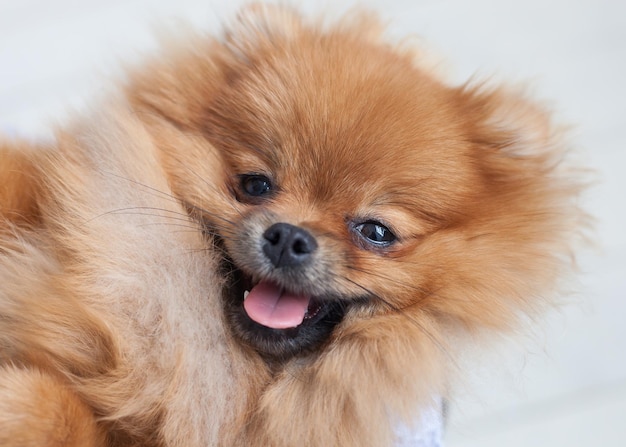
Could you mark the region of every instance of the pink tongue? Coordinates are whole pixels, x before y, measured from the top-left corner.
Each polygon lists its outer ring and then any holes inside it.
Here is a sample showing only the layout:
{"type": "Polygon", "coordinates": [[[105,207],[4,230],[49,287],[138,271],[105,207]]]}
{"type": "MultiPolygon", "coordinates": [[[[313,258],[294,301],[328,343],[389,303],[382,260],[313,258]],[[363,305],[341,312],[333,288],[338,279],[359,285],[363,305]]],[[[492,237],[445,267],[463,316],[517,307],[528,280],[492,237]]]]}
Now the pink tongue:
{"type": "Polygon", "coordinates": [[[267,282],[262,282],[251,289],[244,301],[244,307],[249,317],[256,322],[260,324],[271,328],[280,329],[292,328],[301,324],[308,308],[310,297],[290,294],[283,291],[277,285],[267,282]]]}

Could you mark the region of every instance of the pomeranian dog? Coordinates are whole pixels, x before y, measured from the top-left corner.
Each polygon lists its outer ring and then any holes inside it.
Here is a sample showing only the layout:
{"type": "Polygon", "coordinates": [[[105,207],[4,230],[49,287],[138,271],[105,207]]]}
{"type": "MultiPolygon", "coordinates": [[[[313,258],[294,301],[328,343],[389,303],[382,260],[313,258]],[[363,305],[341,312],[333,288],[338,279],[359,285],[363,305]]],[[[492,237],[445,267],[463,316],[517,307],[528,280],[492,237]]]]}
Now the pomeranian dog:
{"type": "Polygon", "coordinates": [[[368,14],[352,14],[332,25],[306,21],[287,7],[252,5],[220,38],[192,37],[130,73],[127,82],[105,100],[58,131],[54,144],[37,146],[6,139],[0,149],[0,438],[1,446],[277,446],[389,446],[394,444],[394,423],[410,423],[418,412],[446,393],[455,374],[462,373],[454,361],[460,342],[484,331],[510,330],[521,318],[540,309],[569,265],[580,213],[575,203],[581,186],[565,162],[565,152],[547,111],[513,90],[470,84],[452,87],[422,65],[419,52],[384,41],[380,24],[368,14]]]}

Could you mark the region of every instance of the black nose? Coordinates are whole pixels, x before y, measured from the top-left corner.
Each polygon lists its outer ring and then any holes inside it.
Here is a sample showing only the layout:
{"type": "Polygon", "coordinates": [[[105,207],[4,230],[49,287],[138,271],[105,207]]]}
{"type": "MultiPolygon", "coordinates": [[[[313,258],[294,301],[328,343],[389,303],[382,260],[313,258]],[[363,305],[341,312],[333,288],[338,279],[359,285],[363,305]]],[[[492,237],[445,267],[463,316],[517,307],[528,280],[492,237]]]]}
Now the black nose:
{"type": "Polygon", "coordinates": [[[265,241],[263,245],[263,251],[267,257],[275,267],[298,266],[308,260],[317,247],[317,243],[314,237],[307,231],[299,227],[285,223],[276,223],[269,227],[263,234],[265,241]]]}

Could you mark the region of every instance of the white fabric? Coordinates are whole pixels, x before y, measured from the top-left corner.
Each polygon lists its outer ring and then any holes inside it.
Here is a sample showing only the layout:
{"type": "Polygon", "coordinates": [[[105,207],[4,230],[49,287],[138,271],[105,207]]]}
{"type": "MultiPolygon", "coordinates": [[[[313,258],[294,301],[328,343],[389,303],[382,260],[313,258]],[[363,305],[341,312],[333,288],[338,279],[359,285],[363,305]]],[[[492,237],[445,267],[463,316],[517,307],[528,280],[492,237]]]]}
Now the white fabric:
{"type": "Polygon", "coordinates": [[[394,447],[443,447],[444,418],[443,413],[443,405],[440,404],[422,412],[420,419],[413,426],[399,425],[396,430],[396,440],[394,447]]]}

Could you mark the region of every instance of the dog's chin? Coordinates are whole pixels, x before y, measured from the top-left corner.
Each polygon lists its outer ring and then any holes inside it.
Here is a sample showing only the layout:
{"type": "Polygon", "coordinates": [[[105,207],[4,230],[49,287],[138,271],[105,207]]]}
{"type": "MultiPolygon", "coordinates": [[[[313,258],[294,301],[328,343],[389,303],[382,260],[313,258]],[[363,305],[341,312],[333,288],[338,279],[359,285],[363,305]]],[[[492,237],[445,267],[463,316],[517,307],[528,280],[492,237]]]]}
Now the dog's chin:
{"type": "Polygon", "coordinates": [[[244,295],[254,284],[252,278],[241,270],[229,257],[225,256],[222,262],[223,270],[227,278],[223,291],[223,303],[228,324],[237,340],[256,351],[267,360],[273,362],[283,362],[297,356],[307,355],[323,347],[328,341],[335,327],[343,321],[349,303],[339,297],[312,297],[307,310],[301,323],[293,327],[278,329],[261,324],[251,319],[244,307],[244,295]]]}

